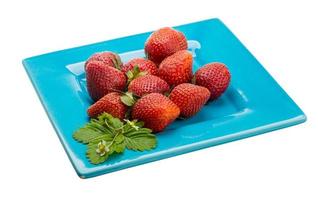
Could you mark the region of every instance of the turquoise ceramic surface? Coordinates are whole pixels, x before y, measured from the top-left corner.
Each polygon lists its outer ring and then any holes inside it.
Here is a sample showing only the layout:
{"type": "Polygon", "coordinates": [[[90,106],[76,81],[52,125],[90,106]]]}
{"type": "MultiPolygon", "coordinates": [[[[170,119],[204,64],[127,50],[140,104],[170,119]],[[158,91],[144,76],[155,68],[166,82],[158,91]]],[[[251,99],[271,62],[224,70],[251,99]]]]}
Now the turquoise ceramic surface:
{"type": "Polygon", "coordinates": [[[126,37],[55,52],[33,57],[23,60],[23,64],[44,107],[55,129],[66,152],[79,176],[83,178],[91,177],[115,171],[153,161],[224,143],[252,136],[304,122],[306,118],[301,110],[247,49],[219,19],[212,19],[175,27],[186,35],[190,49],[194,56],[194,63],[193,70],[195,71],[201,66],[209,62],[220,61],[227,65],[232,75],[231,85],[223,96],[217,100],[209,103],[195,116],[186,120],[178,120],[172,124],[163,132],[158,135],[158,147],[152,151],[136,152],[127,150],[122,154],[111,158],[104,163],[99,165],[90,164],[85,156],[86,146],[73,140],[72,133],[88,121],[86,111],[91,101],[86,91],[85,76],[83,69],[83,62],[94,53],[102,51],[111,51],[119,53],[123,61],[136,57],[144,56],[143,47],[150,32],[126,37]]]}

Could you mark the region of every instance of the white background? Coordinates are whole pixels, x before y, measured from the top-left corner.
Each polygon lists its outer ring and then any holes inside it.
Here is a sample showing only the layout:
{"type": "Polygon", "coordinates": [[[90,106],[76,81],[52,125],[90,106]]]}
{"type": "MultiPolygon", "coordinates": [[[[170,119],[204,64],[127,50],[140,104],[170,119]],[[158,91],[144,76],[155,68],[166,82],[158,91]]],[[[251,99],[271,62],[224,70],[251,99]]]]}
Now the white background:
{"type": "Polygon", "coordinates": [[[1,1],[0,5],[1,99],[0,173],[0,199],[43,199],[145,199],[280,199],[318,199],[318,136],[317,82],[318,22],[317,7],[313,1],[232,1],[201,1],[197,0],[189,2],[159,1],[88,1],[84,3],[77,1],[1,1]],[[307,115],[308,121],[303,124],[251,138],[175,157],[85,180],[78,178],[70,163],[22,66],[21,60],[27,57],[53,51],[153,30],[163,26],[173,26],[210,18],[219,17],[242,41],[297,103],[307,115]]]}

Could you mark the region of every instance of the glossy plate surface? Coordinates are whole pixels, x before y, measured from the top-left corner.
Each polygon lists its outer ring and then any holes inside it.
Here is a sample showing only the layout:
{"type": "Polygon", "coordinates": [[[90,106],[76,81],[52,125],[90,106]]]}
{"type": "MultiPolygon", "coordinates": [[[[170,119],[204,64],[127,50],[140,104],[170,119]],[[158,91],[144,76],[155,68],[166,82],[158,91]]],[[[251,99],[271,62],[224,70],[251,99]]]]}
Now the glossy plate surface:
{"type": "Polygon", "coordinates": [[[23,64],[44,107],[78,175],[83,178],[87,178],[149,162],[224,143],[252,136],[266,132],[304,122],[306,118],[301,110],[254,57],[222,22],[217,18],[175,27],[186,35],[190,49],[194,56],[194,71],[206,63],[217,61],[225,63],[229,67],[232,77],[230,86],[224,95],[216,101],[208,103],[199,114],[187,120],[179,120],[170,125],[166,130],[158,135],[158,147],[152,151],[136,152],[127,150],[122,154],[111,158],[104,163],[99,165],[90,164],[85,156],[86,147],[72,139],[72,133],[88,121],[86,111],[91,102],[86,90],[83,66],[85,60],[95,52],[106,51],[118,52],[124,62],[132,58],[144,56],[143,47],[150,32],[60,51],[24,59],[23,64]]]}

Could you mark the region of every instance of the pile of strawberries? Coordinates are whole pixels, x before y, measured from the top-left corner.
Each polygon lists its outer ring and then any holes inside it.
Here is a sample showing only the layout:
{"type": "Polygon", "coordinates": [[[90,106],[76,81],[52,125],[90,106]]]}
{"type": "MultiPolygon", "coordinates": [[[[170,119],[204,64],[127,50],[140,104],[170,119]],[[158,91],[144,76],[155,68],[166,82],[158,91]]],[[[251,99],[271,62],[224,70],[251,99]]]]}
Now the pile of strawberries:
{"type": "Polygon", "coordinates": [[[146,58],[136,58],[129,61],[128,63],[122,64],[120,57],[116,54],[111,52],[96,53],[88,59],[85,65],[88,92],[95,103],[89,107],[87,112],[90,117],[96,117],[101,113],[106,112],[117,118],[123,119],[136,119],[144,122],[146,127],[151,129],[155,132],[160,132],[171,123],[179,117],[188,118],[196,114],[206,104],[208,100],[213,100],[219,97],[227,88],[229,84],[231,76],[226,66],[221,63],[210,63],[203,66],[193,74],[192,70],[193,60],[192,54],[187,50],[188,46],[184,34],[174,29],[168,27],[157,30],[150,35],[145,44],[145,50],[146,58]]]}

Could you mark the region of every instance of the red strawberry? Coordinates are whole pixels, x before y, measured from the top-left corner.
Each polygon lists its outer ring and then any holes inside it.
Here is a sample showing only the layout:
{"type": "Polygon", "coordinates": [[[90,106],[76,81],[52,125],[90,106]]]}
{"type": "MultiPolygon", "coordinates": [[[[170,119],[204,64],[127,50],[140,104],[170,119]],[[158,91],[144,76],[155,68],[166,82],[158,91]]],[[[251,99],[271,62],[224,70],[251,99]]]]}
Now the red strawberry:
{"type": "Polygon", "coordinates": [[[170,94],[169,98],[180,108],[180,115],[184,117],[190,117],[194,115],[198,112],[199,112],[205,103],[209,100],[210,94],[209,90],[207,88],[195,85],[188,83],[184,83],[175,87],[170,94]]]}
{"type": "Polygon", "coordinates": [[[201,86],[205,87],[209,90],[211,94],[210,99],[213,100],[219,97],[227,88],[230,82],[231,76],[231,75],[225,64],[216,62],[214,63],[210,63],[205,65],[196,72],[194,76],[194,83],[201,86]]]}
{"type": "Polygon", "coordinates": [[[177,52],[170,56],[164,59],[161,63],[159,67],[159,77],[165,80],[171,86],[175,86],[182,83],[190,82],[190,81],[192,77],[192,66],[193,60],[192,55],[189,51],[185,50],[183,50],[177,52]]]}
{"type": "Polygon", "coordinates": [[[142,58],[136,58],[131,60],[123,66],[121,71],[125,73],[125,75],[128,71],[132,70],[135,66],[138,66],[140,70],[140,71],[144,71],[148,73],[146,74],[153,75],[157,75],[158,71],[156,64],[149,60],[142,58]]]}
{"type": "Polygon", "coordinates": [[[125,74],[117,69],[104,64],[103,62],[99,61],[91,61],[87,63],[86,68],[86,72],[87,88],[90,95],[93,100],[96,101],[103,97],[105,95],[116,90],[124,90],[126,85],[126,79],[127,81],[125,74]]]}
{"type": "Polygon", "coordinates": [[[140,97],[146,94],[155,93],[162,93],[162,94],[169,91],[170,88],[167,82],[158,77],[151,75],[144,75],[146,76],[142,76],[135,79],[130,83],[128,87],[128,91],[131,92],[140,97]]]}
{"type": "Polygon", "coordinates": [[[183,33],[180,32],[174,29],[167,27],[158,30],[152,33],[148,38],[145,44],[145,51],[147,58],[153,61],[154,63],[158,64],[165,58],[180,50],[185,50],[188,48],[187,41],[183,33]]]}
{"type": "Polygon", "coordinates": [[[146,95],[139,99],[135,104],[132,110],[132,118],[137,119],[144,122],[146,127],[151,129],[155,132],[161,131],[178,117],[180,113],[180,109],[167,97],[161,94],[157,93],[153,93],[146,95]]]}
{"type": "Polygon", "coordinates": [[[87,112],[90,117],[96,117],[104,112],[111,114],[112,116],[117,118],[124,119],[125,115],[127,111],[127,107],[122,103],[121,98],[121,94],[117,92],[111,92],[103,97],[95,103],[88,108],[87,112]]]}
{"type": "Polygon", "coordinates": [[[116,54],[112,52],[99,52],[101,53],[96,53],[91,56],[87,61],[85,65],[85,70],[86,68],[87,63],[88,63],[92,61],[100,61],[104,63],[106,65],[119,69],[121,68],[122,64],[120,57],[116,54]]]}

